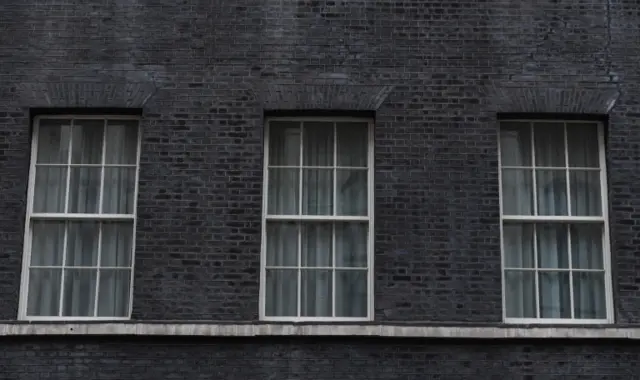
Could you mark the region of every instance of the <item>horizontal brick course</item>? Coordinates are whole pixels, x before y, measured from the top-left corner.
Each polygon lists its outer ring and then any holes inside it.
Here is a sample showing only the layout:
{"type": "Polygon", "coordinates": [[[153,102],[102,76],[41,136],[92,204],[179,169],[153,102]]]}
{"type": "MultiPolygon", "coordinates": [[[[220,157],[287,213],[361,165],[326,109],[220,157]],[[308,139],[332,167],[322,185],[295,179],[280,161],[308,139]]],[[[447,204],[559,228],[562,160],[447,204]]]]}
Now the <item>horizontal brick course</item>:
{"type": "Polygon", "coordinates": [[[277,339],[273,338],[223,339],[144,339],[138,338],[102,339],[88,337],[72,339],[54,339],[38,338],[14,340],[3,339],[0,351],[1,368],[0,375],[19,380],[52,379],[63,380],[108,379],[120,380],[193,379],[237,379],[248,380],[313,378],[319,380],[350,379],[492,379],[542,380],[563,378],[568,379],[631,379],[637,374],[636,364],[640,356],[640,347],[617,342],[611,343],[605,341],[574,344],[570,342],[536,343],[484,343],[418,339],[397,341],[374,339],[277,339]]]}

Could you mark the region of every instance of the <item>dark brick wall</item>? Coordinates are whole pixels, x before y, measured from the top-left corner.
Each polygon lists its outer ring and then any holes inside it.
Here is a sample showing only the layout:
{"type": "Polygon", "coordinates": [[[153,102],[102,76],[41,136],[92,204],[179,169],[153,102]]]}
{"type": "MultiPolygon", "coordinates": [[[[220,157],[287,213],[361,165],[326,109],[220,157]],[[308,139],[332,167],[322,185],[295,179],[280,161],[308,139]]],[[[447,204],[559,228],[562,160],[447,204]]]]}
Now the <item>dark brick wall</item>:
{"type": "Polygon", "coordinates": [[[608,161],[617,322],[640,323],[639,193],[640,114],[638,2],[634,0],[519,0],[392,1],[384,0],[25,0],[0,3],[0,319],[16,319],[21,261],[30,131],[30,107],[142,107],[144,117],[133,315],[134,319],[249,320],[257,319],[262,175],[262,118],[265,108],[334,108],[376,111],[376,161],[375,316],[378,321],[419,321],[500,322],[501,314],[496,112],[534,111],[572,112],[590,110],[605,112],[618,99],[610,113],[608,161]],[[318,94],[341,94],[328,101],[318,94]]]}
{"type": "Polygon", "coordinates": [[[440,379],[463,380],[467,379],[524,380],[568,379],[631,379],[637,377],[637,363],[640,358],[640,346],[617,342],[592,342],[574,343],[562,341],[532,342],[472,342],[425,340],[376,340],[350,339],[342,337],[337,340],[319,339],[306,340],[302,339],[277,340],[273,339],[225,339],[151,340],[138,338],[126,340],[88,338],[80,339],[42,338],[12,341],[2,340],[0,347],[0,375],[2,379],[21,380],[51,379],[62,380],[112,379],[117,380],[166,380],[225,379],[231,380],[300,379],[331,380],[338,379],[364,380],[385,379],[440,379]]]}

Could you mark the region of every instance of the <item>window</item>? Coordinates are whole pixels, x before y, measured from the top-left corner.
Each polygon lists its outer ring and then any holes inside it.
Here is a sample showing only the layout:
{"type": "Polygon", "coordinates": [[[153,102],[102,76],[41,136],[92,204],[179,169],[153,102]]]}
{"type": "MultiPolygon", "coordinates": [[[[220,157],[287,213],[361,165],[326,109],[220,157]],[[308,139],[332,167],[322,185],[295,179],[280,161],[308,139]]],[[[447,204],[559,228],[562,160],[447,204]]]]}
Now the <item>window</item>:
{"type": "Polygon", "coordinates": [[[22,284],[20,317],[26,319],[103,319],[129,318],[133,262],[139,143],[138,121],[131,118],[89,117],[43,117],[35,120],[28,198],[23,280],[22,284]]]}
{"type": "Polygon", "coordinates": [[[501,125],[500,142],[502,230],[504,305],[505,321],[519,323],[568,323],[600,323],[613,321],[610,282],[604,139],[603,127],[599,123],[567,121],[502,121],[501,125]]]}
{"type": "Polygon", "coordinates": [[[261,316],[266,319],[289,320],[366,320],[371,316],[372,218],[372,127],[368,121],[355,119],[272,119],[267,122],[263,235],[261,303],[261,316]]]}

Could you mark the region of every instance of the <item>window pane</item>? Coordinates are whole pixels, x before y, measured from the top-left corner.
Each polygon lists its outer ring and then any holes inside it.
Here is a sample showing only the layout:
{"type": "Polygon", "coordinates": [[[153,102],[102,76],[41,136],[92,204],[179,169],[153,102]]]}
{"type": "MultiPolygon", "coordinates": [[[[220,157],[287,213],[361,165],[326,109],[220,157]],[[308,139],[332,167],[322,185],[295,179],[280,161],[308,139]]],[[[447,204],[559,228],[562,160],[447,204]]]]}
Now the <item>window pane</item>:
{"type": "Polygon", "coordinates": [[[337,215],[362,216],[367,216],[368,201],[367,170],[352,170],[338,169],[336,175],[337,215]]]}
{"type": "Polygon", "coordinates": [[[565,224],[538,224],[536,228],[538,251],[538,268],[568,268],[568,226],[565,224]]]}
{"type": "Polygon", "coordinates": [[[511,122],[504,122],[500,124],[500,144],[501,166],[531,166],[531,128],[529,123],[511,122]]]}
{"type": "Polygon", "coordinates": [[[67,250],[65,266],[96,266],[98,257],[99,230],[100,226],[98,222],[68,222],[67,250]]]}
{"type": "Polygon", "coordinates": [[[368,226],[366,223],[348,222],[343,223],[335,222],[336,258],[336,267],[367,267],[367,252],[368,226]]]}
{"type": "Polygon", "coordinates": [[[564,137],[564,123],[554,123],[547,122],[543,123],[534,123],[535,148],[536,166],[555,167],[565,167],[565,150],[564,146],[565,142],[564,137]]]}
{"type": "Polygon", "coordinates": [[[334,128],[333,123],[329,122],[305,122],[303,125],[303,137],[304,141],[303,154],[303,165],[308,166],[334,166],[334,140],[333,136],[334,128]]]}
{"type": "Polygon", "coordinates": [[[268,316],[297,316],[297,302],[298,280],[298,270],[266,269],[266,283],[265,314],[268,316]]]}
{"type": "Polygon", "coordinates": [[[268,214],[275,215],[294,215],[299,213],[299,169],[269,169],[268,188],[268,214]]]}
{"type": "Polygon", "coordinates": [[[27,315],[32,316],[58,316],[59,312],[61,273],[61,269],[30,269],[29,274],[29,289],[28,296],[27,315]]]}
{"type": "Polygon", "coordinates": [[[73,136],[72,145],[71,164],[100,164],[102,161],[102,145],[104,124],[104,120],[75,120],[72,132],[73,136]]]}
{"type": "Polygon", "coordinates": [[[106,317],[124,317],[128,316],[130,288],[130,280],[131,274],[130,270],[118,270],[104,269],[100,271],[99,297],[98,300],[98,311],[97,316],[106,317]]]}
{"type": "Polygon", "coordinates": [[[536,170],[537,197],[538,209],[538,215],[567,215],[567,195],[566,172],[563,170],[536,170]]]}
{"type": "Polygon", "coordinates": [[[605,287],[604,280],[604,272],[573,272],[573,279],[574,303],[574,314],[575,318],[593,319],[606,319],[606,314],[605,287]]]}
{"type": "Polygon", "coordinates": [[[63,167],[48,167],[38,166],[36,169],[33,206],[33,211],[37,213],[64,213],[65,203],[67,179],[67,168],[63,167]]]}
{"type": "Polygon", "coordinates": [[[302,235],[301,266],[310,267],[322,267],[331,266],[333,253],[332,248],[332,225],[329,223],[315,223],[306,223],[302,225],[302,235]]]}
{"type": "Polygon", "coordinates": [[[333,169],[303,169],[303,197],[302,204],[303,208],[302,213],[305,215],[333,215],[333,169]]]}
{"type": "Polygon", "coordinates": [[[506,316],[509,318],[536,318],[536,309],[535,272],[531,271],[505,271],[505,290],[506,316]]]}
{"type": "Polygon", "coordinates": [[[523,169],[503,169],[502,174],[502,192],[503,214],[508,215],[533,215],[533,196],[532,171],[523,169]]]}
{"type": "Polygon", "coordinates": [[[301,145],[300,136],[300,122],[280,122],[270,122],[269,127],[269,165],[276,166],[296,166],[300,165],[300,149],[301,145]]]}
{"type": "Polygon", "coordinates": [[[344,122],[342,123],[337,123],[337,166],[362,167],[368,167],[367,151],[368,141],[368,123],[364,122],[344,122]]]}
{"type": "Polygon", "coordinates": [[[64,277],[63,307],[62,316],[93,316],[94,312],[96,281],[97,270],[92,269],[68,269],[64,271],[64,277]]]}
{"type": "Polygon", "coordinates": [[[105,164],[120,164],[135,165],[137,161],[138,129],[138,121],[110,120],[106,131],[105,164]]]}
{"type": "Polygon", "coordinates": [[[570,226],[571,236],[572,267],[580,269],[603,269],[603,251],[602,242],[603,236],[602,225],[598,224],[574,224],[570,226]]]}
{"type": "Polygon", "coordinates": [[[30,266],[61,266],[62,263],[65,227],[65,223],[56,221],[33,221],[31,255],[30,266]]]}
{"type": "Polygon", "coordinates": [[[532,224],[522,224],[506,223],[503,227],[503,247],[505,258],[505,267],[510,268],[535,268],[533,231],[534,229],[532,224]]]}
{"type": "Polygon", "coordinates": [[[572,170],[569,172],[570,180],[571,202],[571,211],[573,216],[602,216],[601,204],[602,204],[600,180],[600,171],[590,171],[572,170]]]}
{"type": "Polygon", "coordinates": [[[267,222],[267,237],[266,266],[298,266],[298,224],[291,222],[267,222]]]}
{"type": "Polygon", "coordinates": [[[540,318],[571,318],[569,272],[540,272],[539,278],[540,318]]]}
{"type": "Polygon", "coordinates": [[[569,167],[599,167],[599,145],[597,129],[597,124],[593,123],[567,123],[569,167]]]}
{"type": "Polygon", "coordinates": [[[364,270],[336,270],[336,287],[335,291],[336,313],[337,317],[367,317],[367,272],[364,270]]]}
{"type": "Polygon", "coordinates": [[[126,222],[103,222],[101,228],[102,228],[101,251],[101,266],[114,267],[131,267],[131,258],[133,247],[133,224],[126,222]]]}
{"type": "Polygon", "coordinates": [[[327,317],[332,316],[332,270],[304,270],[303,268],[301,275],[301,315],[313,317],[327,317]]]}
{"type": "Polygon", "coordinates": [[[134,214],[135,173],[136,168],[122,168],[106,167],[104,171],[103,213],[124,214],[134,214]]]}
{"type": "Polygon", "coordinates": [[[97,167],[72,167],[71,170],[69,202],[68,212],[73,213],[98,213],[100,184],[101,178],[101,168],[97,167]]]}
{"type": "Polygon", "coordinates": [[[68,153],[70,137],[70,120],[47,120],[45,119],[40,121],[38,129],[38,142],[37,163],[60,164],[64,164],[68,163],[68,153]]]}

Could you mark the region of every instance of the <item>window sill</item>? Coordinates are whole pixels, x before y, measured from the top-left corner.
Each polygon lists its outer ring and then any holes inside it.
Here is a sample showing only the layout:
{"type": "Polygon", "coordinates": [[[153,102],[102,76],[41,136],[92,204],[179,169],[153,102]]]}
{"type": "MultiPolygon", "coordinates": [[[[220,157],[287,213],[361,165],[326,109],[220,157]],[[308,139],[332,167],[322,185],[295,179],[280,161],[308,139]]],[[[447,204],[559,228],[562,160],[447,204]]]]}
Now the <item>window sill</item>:
{"type": "Polygon", "coordinates": [[[130,336],[196,336],[229,337],[284,336],[348,336],[371,337],[489,339],[627,339],[640,340],[640,326],[615,326],[611,325],[601,326],[529,326],[525,325],[515,326],[511,325],[477,326],[451,325],[426,326],[363,324],[333,324],[249,323],[245,324],[193,322],[176,323],[156,322],[98,322],[78,323],[24,322],[8,322],[0,323],[0,336],[56,335],[61,336],[77,335],[130,336]]]}

